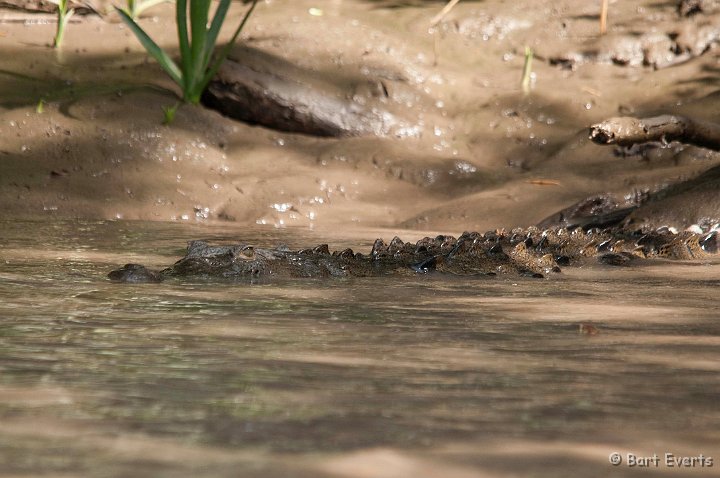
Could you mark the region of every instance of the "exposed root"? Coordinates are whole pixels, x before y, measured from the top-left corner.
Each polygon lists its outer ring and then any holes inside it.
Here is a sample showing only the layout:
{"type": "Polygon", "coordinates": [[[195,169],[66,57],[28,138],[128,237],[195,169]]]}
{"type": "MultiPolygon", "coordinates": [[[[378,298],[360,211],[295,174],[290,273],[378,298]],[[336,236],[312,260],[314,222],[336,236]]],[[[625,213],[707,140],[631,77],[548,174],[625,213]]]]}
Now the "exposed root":
{"type": "Polygon", "coordinates": [[[629,146],[634,144],[655,141],[668,142],[675,141],[707,148],[716,151],[720,151],[720,124],[702,121],[682,116],[672,115],[663,115],[649,118],[620,117],[612,118],[590,127],[590,139],[597,144],[629,146]]]}

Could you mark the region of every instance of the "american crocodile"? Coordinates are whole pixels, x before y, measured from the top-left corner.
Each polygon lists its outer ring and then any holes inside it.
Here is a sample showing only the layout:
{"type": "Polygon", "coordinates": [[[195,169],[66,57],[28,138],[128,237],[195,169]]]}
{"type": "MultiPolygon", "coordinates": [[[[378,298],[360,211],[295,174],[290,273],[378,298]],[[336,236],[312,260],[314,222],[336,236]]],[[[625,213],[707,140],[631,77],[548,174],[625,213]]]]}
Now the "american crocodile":
{"type": "Polygon", "coordinates": [[[507,273],[539,278],[560,271],[560,266],[582,264],[593,260],[612,265],[623,265],[637,259],[659,257],[675,259],[699,259],[718,252],[718,230],[702,233],[685,231],[679,232],[666,228],[647,233],[630,233],[607,229],[571,230],[563,228],[542,229],[532,226],[526,229],[498,230],[485,233],[465,232],[458,238],[443,235],[432,238],[427,237],[414,243],[403,241],[396,236],[389,244],[378,238],[368,254],[355,253],[350,249],[330,252],[328,245],[294,251],[286,247],[263,249],[248,245],[211,245],[203,241],[191,241],[186,256],[162,271],[154,271],[137,264],[128,264],[108,275],[111,280],[122,282],[159,282],[167,278],[205,278],[227,280],[278,277],[364,277],[391,275],[410,275],[434,272],[458,275],[493,275],[507,273]]]}

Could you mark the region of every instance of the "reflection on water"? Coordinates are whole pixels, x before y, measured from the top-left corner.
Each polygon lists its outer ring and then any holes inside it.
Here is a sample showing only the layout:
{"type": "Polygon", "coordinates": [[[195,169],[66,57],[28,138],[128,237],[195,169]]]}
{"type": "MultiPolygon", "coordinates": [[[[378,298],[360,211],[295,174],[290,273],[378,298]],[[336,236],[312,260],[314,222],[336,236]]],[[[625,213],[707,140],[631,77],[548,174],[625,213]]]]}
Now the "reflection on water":
{"type": "MultiPolygon", "coordinates": [[[[720,456],[720,374],[720,325],[715,297],[720,275],[718,264],[659,265],[642,270],[569,270],[550,279],[419,277],[275,282],[241,285],[176,282],[142,285],[115,285],[104,278],[109,269],[130,261],[162,266],[178,258],[189,238],[239,239],[238,230],[172,224],[2,222],[0,236],[0,463],[9,475],[88,476],[358,476],[574,476],[637,475],[638,469],[608,464],[609,452],[720,456]],[[590,323],[600,331],[597,335],[578,334],[580,323],[590,323]]],[[[244,229],[242,239],[267,245],[330,242],[337,247],[353,244],[303,233],[244,229]]],[[[660,467],[682,477],[687,471],[660,467]]],[[[711,476],[720,462],[702,475],[711,476]]]]}

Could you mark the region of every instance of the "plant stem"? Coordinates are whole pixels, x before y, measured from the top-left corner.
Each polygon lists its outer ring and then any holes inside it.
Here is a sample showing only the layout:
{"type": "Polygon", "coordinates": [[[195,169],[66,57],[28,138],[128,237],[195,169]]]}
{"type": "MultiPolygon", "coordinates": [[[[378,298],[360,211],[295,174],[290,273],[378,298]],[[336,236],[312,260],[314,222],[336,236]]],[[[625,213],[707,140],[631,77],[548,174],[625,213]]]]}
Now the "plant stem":
{"type": "Polygon", "coordinates": [[[54,48],[60,48],[62,44],[64,36],[64,31],[67,24],[69,20],[74,14],[73,8],[68,11],[68,0],[61,0],[57,3],[58,7],[58,17],[56,34],[53,44],[54,48]]]}
{"type": "Polygon", "coordinates": [[[526,46],[525,49],[525,59],[521,84],[523,92],[526,95],[530,93],[530,84],[532,72],[532,66],[533,52],[530,47],[526,46]]]}

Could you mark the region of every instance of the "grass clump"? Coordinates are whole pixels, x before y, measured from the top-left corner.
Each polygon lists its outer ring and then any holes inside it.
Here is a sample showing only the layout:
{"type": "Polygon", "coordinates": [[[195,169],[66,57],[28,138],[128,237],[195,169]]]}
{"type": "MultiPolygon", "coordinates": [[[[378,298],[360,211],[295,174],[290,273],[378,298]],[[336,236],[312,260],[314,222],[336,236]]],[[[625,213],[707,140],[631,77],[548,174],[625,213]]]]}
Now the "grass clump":
{"type": "Polygon", "coordinates": [[[203,91],[209,82],[216,74],[221,64],[227,56],[257,3],[258,0],[254,0],[227,45],[217,54],[213,55],[217,38],[230,6],[230,0],[220,0],[214,16],[208,27],[209,13],[211,0],[176,0],[176,21],[178,33],[181,65],[176,64],[165,51],[160,48],[126,11],[115,7],[122,19],[135,34],[148,53],[155,58],[163,69],[182,90],[184,101],[194,104],[198,104],[203,91]]]}
{"type": "Polygon", "coordinates": [[[181,103],[176,103],[171,106],[163,106],[162,109],[164,114],[164,118],[162,122],[163,125],[169,125],[173,123],[178,109],[181,103]]]}

